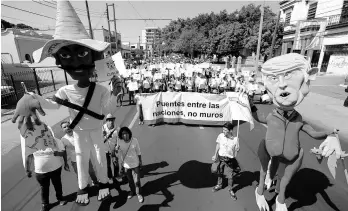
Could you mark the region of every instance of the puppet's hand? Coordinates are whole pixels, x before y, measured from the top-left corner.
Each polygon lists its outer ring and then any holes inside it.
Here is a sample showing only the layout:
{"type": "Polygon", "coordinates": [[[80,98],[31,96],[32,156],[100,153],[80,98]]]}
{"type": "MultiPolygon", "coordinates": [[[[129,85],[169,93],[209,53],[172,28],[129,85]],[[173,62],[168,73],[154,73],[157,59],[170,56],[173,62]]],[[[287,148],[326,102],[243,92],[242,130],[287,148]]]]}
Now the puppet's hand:
{"type": "Polygon", "coordinates": [[[265,195],[260,195],[257,193],[257,189],[256,187],[255,194],[256,198],[256,202],[260,211],[269,211],[269,206],[264,196],[265,195]]]}
{"type": "Polygon", "coordinates": [[[333,134],[335,135],[329,135],[325,140],[319,147],[320,150],[322,150],[322,156],[328,157],[334,152],[336,153],[336,157],[337,159],[341,158],[342,153],[343,155],[340,143],[340,141],[337,134],[333,134]]]}
{"type": "Polygon", "coordinates": [[[36,109],[42,116],[43,114],[44,117],[45,113],[41,107],[39,101],[36,99],[31,95],[27,93],[25,93],[23,97],[18,101],[14,115],[12,119],[13,124],[14,123],[16,122],[18,117],[19,117],[18,126],[18,128],[22,128],[21,127],[25,118],[29,120],[31,116],[32,117],[37,125],[41,124],[36,112],[36,109]]]}

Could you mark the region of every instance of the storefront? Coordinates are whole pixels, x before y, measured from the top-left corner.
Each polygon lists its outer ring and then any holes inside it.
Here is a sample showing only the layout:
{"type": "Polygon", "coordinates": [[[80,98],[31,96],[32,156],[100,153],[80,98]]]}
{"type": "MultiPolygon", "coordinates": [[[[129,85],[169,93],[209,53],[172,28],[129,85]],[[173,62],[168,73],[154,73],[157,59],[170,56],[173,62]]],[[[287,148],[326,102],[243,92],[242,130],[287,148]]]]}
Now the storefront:
{"type": "Polygon", "coordinates": [[[320,72],[324,72],[337,75],[347,75],[348,73],[348,34],[342,34],[344,35],[340,35],[329,37],[325,37],[323,43],[323,47],[319,60],[320,67],[320,72]]]}

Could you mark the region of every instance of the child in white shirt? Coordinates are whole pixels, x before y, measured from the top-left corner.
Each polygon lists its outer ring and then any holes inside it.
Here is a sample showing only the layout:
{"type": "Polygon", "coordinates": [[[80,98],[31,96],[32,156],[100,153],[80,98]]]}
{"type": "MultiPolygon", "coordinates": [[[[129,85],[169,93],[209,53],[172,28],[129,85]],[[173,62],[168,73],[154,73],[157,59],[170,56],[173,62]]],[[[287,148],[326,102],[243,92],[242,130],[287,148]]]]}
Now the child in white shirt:
{"type": "Polygon", "coordinates": [[[233,183],[233,177],[234,173],[240,171],[239,166],[236,158],[239,151],[239,142],[238,138],[233,136],[233,124],[229,122],[224,124],[223,128],[223,132],[218,136],[216,141],[217,143],[215,153],[211,160],[219,162],[218,169],[218,184],[213,188],[213,192],[215,192],[222,189],[223,176],[228,177],[229,194],[232,199],[236,200],[237,198],[235,194],[232,189],[233,183]]]}

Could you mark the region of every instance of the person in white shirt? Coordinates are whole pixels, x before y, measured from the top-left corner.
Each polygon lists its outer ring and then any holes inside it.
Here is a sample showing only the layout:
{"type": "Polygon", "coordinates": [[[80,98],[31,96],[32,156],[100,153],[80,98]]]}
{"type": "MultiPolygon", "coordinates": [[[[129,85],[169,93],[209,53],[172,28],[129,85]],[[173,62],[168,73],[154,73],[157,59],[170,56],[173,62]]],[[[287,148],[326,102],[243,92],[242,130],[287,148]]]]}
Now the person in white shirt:
{"type": "Polygon", "coordinates": [[[206,91],[207,87],[207,80],[205,76],[203,75],[202,75],[199,81],[199,88],[198,92],[201,93],[206,91]]]}
{"type": "Polygon", "coordinates": [[[193,81],[191,77],[188,77],[186,80],[186,89],[188,92],[192,92],[193,90],[193,81]]]}
{"type": "Polygon", "coordinates": [[[133,78],[131,78],[131,80],[128,84],[127,86],[129,90],[129,103],[130,105],[135,103],[134,101],[134,97],[135,93],[137,93],[139,88],[138,86],[138,82],[133,78]]]}
{"type": "Polygon", "coordinates": [[[151,83],[150,85],[150,80],[147,76],[143,81],[143,89],[144,89],[143,93],[150,93],[151,83]]]}
{"type": "Polygon", "coordinates": [[[222,189],[223,176],[224,177],[228,178],[228,184],[230,197],[235,200],[237,199],[236,195],[232,189],[233,185],[233,178],[234,174],[239,172],[240,170],[237,159],[236,161],[237,154],[239,151],[239,142],[238,138],[233,136],[233,123],[228,122],[223,125],[223,130],[221,134],[217,138],[216,143],[217,141],[215,152],[212,158],[213,162],[219,162],[218,169],[218,180],[217,185],[213,189],[213,193],[222,189]]]}
{"type": "Polygon", "coordinates": [[[180,92],[182,87],[181,88],[182,84],[182,81],[181,83],[180,77],[176,77],[178,78],[175,80],[175,90],[176,92],[180,92]]]}
{"type": "Polygon", "coordinates": [[[106,118],[106,122],[103,126],[103,130],[104,142],[106,149],[107,168],[107,172],[110,184],[113,184],[113,177],[117,177],[117,173],[119,169],[118,162],[115,151],[115,148],[117,140],[117,130],[120,128],[116,128],[115,123],[115,119],[117,119],[110,114],[108,114],[106,118]],[[112,171],[112,166],[113,168],[114,171],[112,171]]]}
{"type": "Polygon", "coordinates": [[[127,127],[122,127],[119,131],[116,149],[119,153],[121,161],[125,170],[129,185],[130,191],[128,195],[128,199],[132,198],[135,193],[138,197],[138,200],[141,204],[144,200],[144,197],[142,196],[141,191],[140,170],[142,166],[142,160],[140,148],[139,144],[137,139],[132,136],[131,130],[127,127]]]}
{"type": "Polygon", "coordinates": [[[20,134],[23,164],[29,179],[32,175],[31,165],[34,164],[34,172],[41,189],[41,198],[42,206],[41,211],[49,211],[49,192],[50,182],[52,182],[56,193],[56,197],[60,205],[65,205],[67,202],[63,196],[61,177],[61,173],[63,164],[61,157],[64,157],[64,168],[66,171],[70,171],[63,145],[60,140],[55,138],[52,129],[43,122],[34,125],[30,117],[26,119],[26,123],[20,126],[20,134]]]}

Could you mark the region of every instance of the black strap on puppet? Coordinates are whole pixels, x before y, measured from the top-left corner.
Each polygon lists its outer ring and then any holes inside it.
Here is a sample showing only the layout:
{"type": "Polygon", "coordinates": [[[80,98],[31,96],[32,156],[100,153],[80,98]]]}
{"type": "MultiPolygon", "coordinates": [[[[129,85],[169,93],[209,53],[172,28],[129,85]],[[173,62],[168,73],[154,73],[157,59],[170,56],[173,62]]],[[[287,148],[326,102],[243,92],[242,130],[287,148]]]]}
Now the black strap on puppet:
{"type": "Polygon", "coordinates": [[[68,102],[68,100],[63,100],[55,96],[53,97],[53,101],[57,102],[57,103],[65,106],[72,109],[76,110],[80,111],[79,112],[70,125],[69,128],[73,130],[74,128],[79,122],[82,118],[84,114],[87,114],[99,120],[103,120],[105,116],[103,115],[101,115],[87,109],[87,108],[92,98],[96,83],[92,82],[89,87],[85,101],[82,107],[78,105],[68,102]]]}

